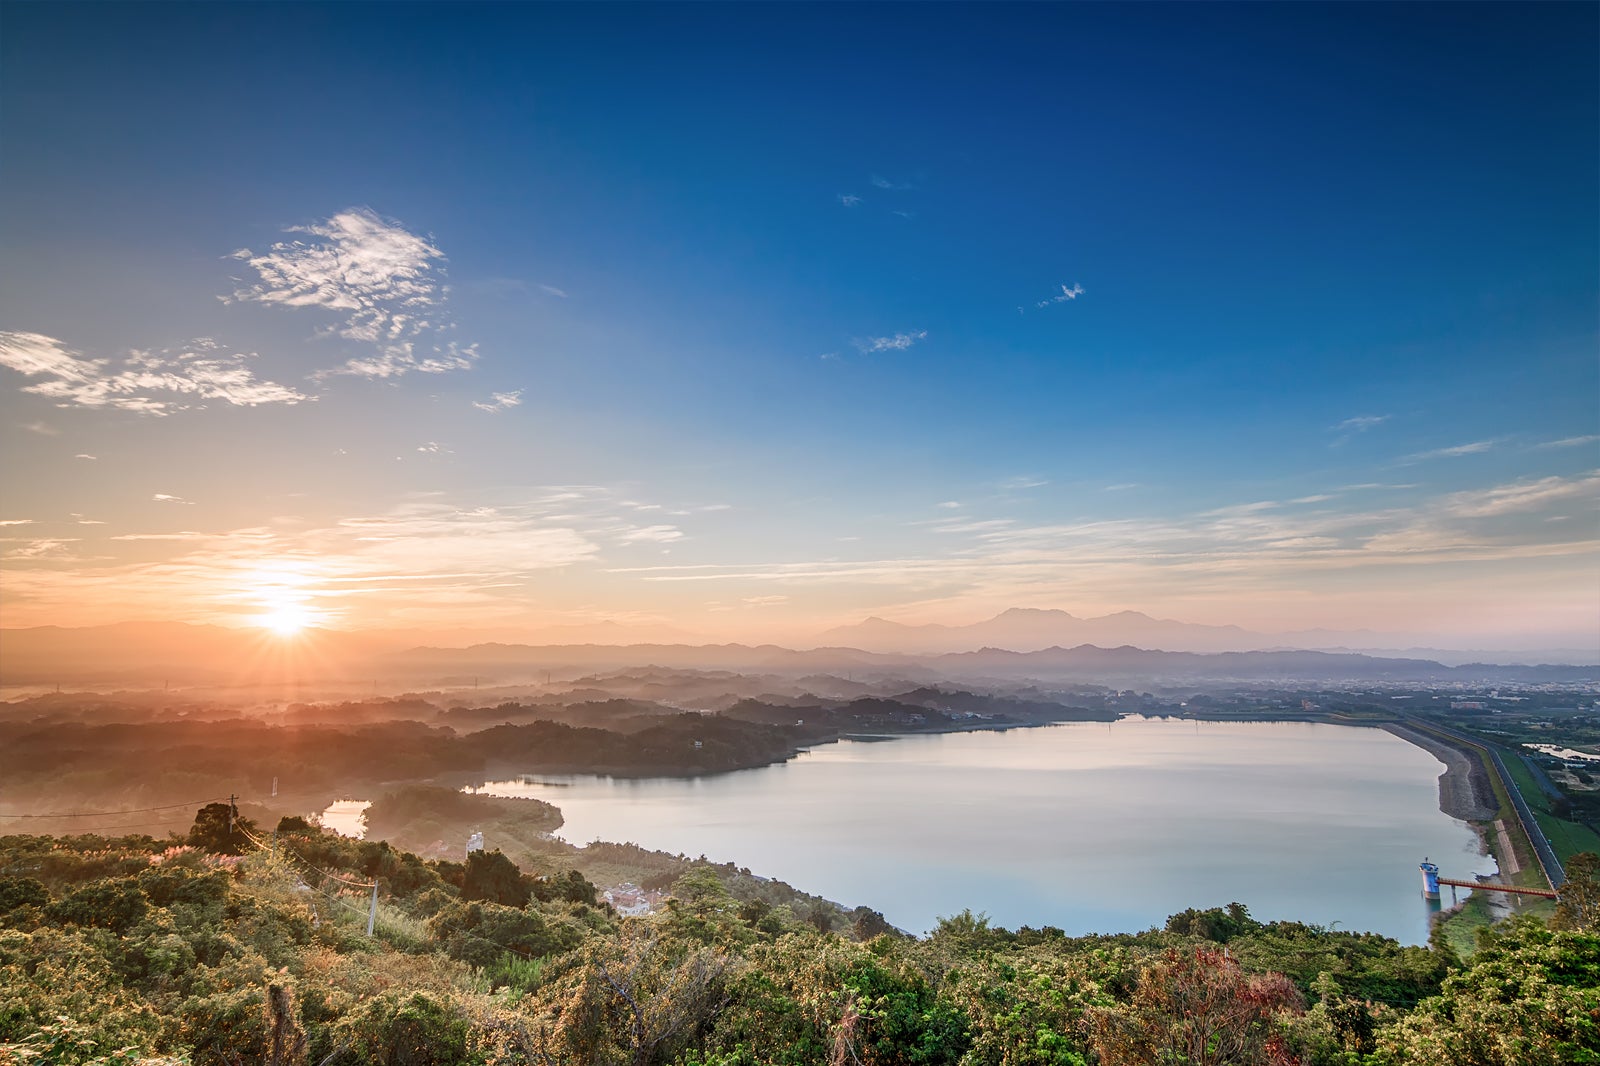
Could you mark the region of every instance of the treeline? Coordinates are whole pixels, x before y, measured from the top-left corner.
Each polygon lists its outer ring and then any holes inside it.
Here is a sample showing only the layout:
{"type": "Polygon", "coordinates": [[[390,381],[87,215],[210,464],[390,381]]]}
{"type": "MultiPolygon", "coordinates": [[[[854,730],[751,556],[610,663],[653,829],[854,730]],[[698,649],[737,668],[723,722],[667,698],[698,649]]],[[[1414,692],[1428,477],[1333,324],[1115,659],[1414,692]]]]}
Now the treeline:
{"type": "Polygon", "coordinates": [[[1243,906],[1184,912],[1145,934],[1069,937],[1054,928],[1003,930],[968,912],[945,919],[927,939],[904,937],[866,920],[849,929],[731,893],[714,870],[692,869],[661,914],[624,919],[598,899],[594,885],[570,871],[530,877],[500,855],[476,853],[466,863],[426,862],[382,843],[348,841],[287,818],[269,835],[221,805],[202,809],[187,839],[0,837],[0,1063],[97,1064],[151,1062],[302,1064],[744,1066],[760,1063],[955,1066],[1154,1066],[1159,1063],[1349,1066],[1456,1063],[1472,1066],[1550,1066],[1600,1061],[1600,937],[1593,931],[1595,859],[1575,863],[1579,891],[1564,899],[1555,928],[1520,918],[1485,933],[1476,955],[1463,961],[1443,946],[1408,947],[1379,936],[1253,919],[1243,906]],[[374,938],[364,936],[373,882],[379,887],[374,938]]]}
{"type": "Polygon", "coordinates": [[[644,775],[707,773],[761,765],[789,757],[797,750],[795,734],[780,728],[714,716],[677,714],[630,734],[544,721],[502,726],[463,735],[451,729],[407,721],[349,726],[279,726],[248,719],[213,722],[153,722],[138,724],[19,726],[0,727],[0,775],[11,793],[48,798],[98,795],[132,779],[146,784],[169,778],[191,793],[196,778],[231,783],[222,790],[268,794],[275,778],[293,790],[340,789],[356,784],[423,779],[451,773],[475,773],[492,768],[644,775]]]}
{"type": "Polygon", "coordinates": [[[336,706],[328,714],[349,712],[346,721],[288,724],[251,718],[90,723],[78,721],[0,722],[0,775],[13,795],[29,795],[54,807],[115,795],[118,800],[97,805],[135,807],[191,798],[198,787],[265,796],[276,781],[297,795],[453,774],[530,771],[615,774],[621,776],[695,775],[758,767],[790,758],[802,748],[855,733],[901,733],[1033,724],[1090,717],[1115,718],[1114,712],[1092,711],[1052,703],[920,688],[895,699],[865,697],[842,701],[741,701],[719,714],[685,712],[638,700],[612,700],[563,705],[505,703],[495,707],[442,711],[416,699],[336,706]],[[148,802],[127,802],[129,782],[138,782],[148,802]],[[387,721],[367,720],[385,709],[396,715],[387,721]],[[434,724],[409,717],[431,711],[434,724]]]}

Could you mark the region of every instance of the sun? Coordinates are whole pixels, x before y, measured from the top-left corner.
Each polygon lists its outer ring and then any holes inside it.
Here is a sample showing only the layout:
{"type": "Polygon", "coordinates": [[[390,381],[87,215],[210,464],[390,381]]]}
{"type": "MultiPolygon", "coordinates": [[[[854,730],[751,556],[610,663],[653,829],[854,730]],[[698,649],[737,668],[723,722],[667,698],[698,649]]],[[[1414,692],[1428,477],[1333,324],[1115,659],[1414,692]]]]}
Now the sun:
{"type": "Polygon", "coordinates": [[[257,618],[258,624],[282,637],[291,637],[299,634],[313,622],[309,611],[299,605],[286,604],[278,606],[257,618]]]}

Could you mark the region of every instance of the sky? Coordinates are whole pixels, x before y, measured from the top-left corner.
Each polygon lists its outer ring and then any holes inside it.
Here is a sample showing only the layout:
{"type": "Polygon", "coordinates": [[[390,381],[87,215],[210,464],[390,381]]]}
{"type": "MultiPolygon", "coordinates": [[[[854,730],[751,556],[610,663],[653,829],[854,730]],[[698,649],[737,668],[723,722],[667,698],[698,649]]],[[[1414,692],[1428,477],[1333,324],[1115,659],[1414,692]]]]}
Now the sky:
{"type": "Polygon", "coordinates": [[[1319,627],[1444,646],[1600,647],[1600,103],[1595,5],[179,5],[4,4],[0,26],[0,626],[93,625],[135,620],[540,636],[591,632],[794,643],[866,617],[961,624],[1021,606],[1092,615],[1122,610],[1277,633],[1319,627]]]}

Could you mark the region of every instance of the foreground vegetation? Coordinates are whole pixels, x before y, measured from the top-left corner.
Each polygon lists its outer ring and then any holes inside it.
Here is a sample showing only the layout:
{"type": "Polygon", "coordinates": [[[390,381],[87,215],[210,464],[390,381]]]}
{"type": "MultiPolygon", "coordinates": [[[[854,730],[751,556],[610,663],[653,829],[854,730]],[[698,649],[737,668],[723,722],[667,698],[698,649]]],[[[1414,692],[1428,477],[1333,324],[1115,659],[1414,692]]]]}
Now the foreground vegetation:
{"type": "Polygon", "coordinates": [[[1523,918],[1486,931],[1468,959],[1443,944],[1409,948],[1386,938],[1286,922],[1257,923],[1242,906],[1175,914],[1163,929],[1128,935],[1069,937],[1054,929],[1004,931],[969,913],[949,917],[925,940],[900,936],[868,910],[847,926],[827,910],[799,916],[788,906],[734,895],[715,869],[689,869],[662,913],[625,919],[597,899],[594,885],[574,871],[527,875],[499,853],[475,853],[464,863],[428,862],[383,843],[346,841],[289,817],[270,835],[217,804],[201,810],[187,839],[0,837],[0,1063],[354,1064],[569,1063],[700,1066],[757,1064],[1247,1064],[1555,1064],[1600,1062],[1600,936],[1595,933],[1594,859],[1574,861],[1578,885],[1549,924],[1523,918]]]}

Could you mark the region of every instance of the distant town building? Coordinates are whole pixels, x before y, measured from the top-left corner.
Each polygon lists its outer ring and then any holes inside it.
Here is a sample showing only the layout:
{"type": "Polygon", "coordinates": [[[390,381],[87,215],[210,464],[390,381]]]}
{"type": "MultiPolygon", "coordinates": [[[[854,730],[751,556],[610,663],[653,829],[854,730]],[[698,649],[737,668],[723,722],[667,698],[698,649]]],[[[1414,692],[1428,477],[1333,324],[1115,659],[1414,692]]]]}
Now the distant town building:
{"type": "Polygon", "coordinates": [[[484,836],[480,830],[471,834],[466,846],[466,851],[469,855],[475,851],[483,851],[485,847],[484,836]]]}

